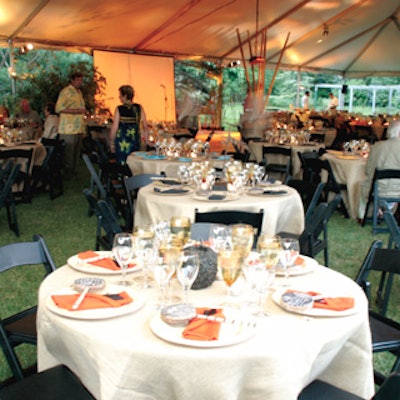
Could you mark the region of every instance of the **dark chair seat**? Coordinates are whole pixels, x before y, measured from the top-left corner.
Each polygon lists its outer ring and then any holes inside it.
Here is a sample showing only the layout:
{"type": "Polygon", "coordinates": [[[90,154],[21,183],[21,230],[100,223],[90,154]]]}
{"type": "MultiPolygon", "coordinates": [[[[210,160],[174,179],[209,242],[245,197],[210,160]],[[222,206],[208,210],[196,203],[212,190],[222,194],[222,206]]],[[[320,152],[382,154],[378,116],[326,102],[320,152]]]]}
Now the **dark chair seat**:
{"type": "Polygon", "coordinates": [[[5,400],[91,400],[95,399],[83,385],[77,377],[66,366],[60,365],[44,371],[27,377],[20,381],[4,387],[0,390],[0,399],[5,400]]]}

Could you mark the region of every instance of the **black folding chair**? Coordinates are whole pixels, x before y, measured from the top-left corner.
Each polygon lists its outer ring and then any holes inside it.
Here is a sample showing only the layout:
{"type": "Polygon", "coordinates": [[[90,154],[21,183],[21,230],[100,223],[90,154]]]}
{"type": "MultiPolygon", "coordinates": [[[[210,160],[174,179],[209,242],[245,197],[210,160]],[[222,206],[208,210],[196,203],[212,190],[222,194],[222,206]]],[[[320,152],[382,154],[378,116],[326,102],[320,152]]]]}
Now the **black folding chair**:
{"type": "Polygon", "coordinates": [[[374,234],[380,232],[386,232],[389,230],[385,227],[379,227],[379,218],[378,214],[379,210],[379,201],[384,200],[387,202],[400,202],[400,192],[396,195],[391,195],[386,196],[379,193],[379,181],[389,179],[398,179],[400,185],[400,170],[392,169],[380,169],[376,168],[371,185],[369,193],[366,207],[361,226],[365,226],[366,221],[372,221],[372,233],[374,234]],[[373,206],[372,217],[368,216],[371,203],[373,206]]]}
{"type": "Polygon", "coordinates": [[[280,146],[263,146],[262,150],[263,160],[261,164],[265,166],[265,170],[266,174],[274,173],[279,174],[283,181],[291,174],[292,170],[292,165],[291,152],[292,152],[291,148],[280,146]],[[283,158],[285,162],[272,162],[268,160],[269,156],[273,157],[274,156],[283,158]]]}
{"type": "MultiPolygon", "coordinates": [[[[299,395],[298,400],[316,400],[320,399],[327,400],[363,400],[363,398],[323,381],[319,380],[315,380],[306,387],[299,395]]],[[[372,400],[392,400],[399,399],[400,387],[400,373],[394,373],[389,376],[371,399],[372,400]]]]}
{"type": "MultiPolygon", "coordinates": [[[[369,317],[372,336],[372,348],[374,353],[383,352],[388,352],[394,355],[395,359],[392,367],[391,372],[400,371],[400,323],[399,319],[395,317],[398,306],[398,304],[394,298],[399,289],[394,285],[398,284],[400,276],[400,249],[383,249],[381,241],[376,240],[372,244],[366,256],[356,277],[356,281],[364,290],[368,299],[370,308],[369,313],[369,317]]],[[[380,385],[385,380],[386,376],[375,366],[374,375],[376,384],[380,385]]]]}
{"type": "Polygon", "coordinates": [[[262,231],[262,227],[264,214],[264,210],[262,209],[258,212],[252,212],[232,210],[225,210],[215,211],[201,212],[197,209],[195,209],[195,216],[194,223],[205,222],[222,224],[229,225],[233,224],[242,223],[251,225],[254,229],[254,242],[253,247],[255,247],[258,237],[262,231]]]}
{"type": "Polygon", "coordinates": [[[12,160],[9,160],[4,167],[1,174],[0,181],[0,208],[6,208],[9,229],[15,232],[16,236],[19,236],[19,226],[18,224],[14,196],[12,189],[13,185],[17,178],[21,165],[19,164],[14,164],[12,160]]]}
{"type": "MultiPolygon", "coordinates": [[[[37,307],[34,306],[7,317],[0,320],[0,343],[15,379],[23,379],[23,371],[19,360],[14,350],[15,347],[23,343],[36,344],[37,340],[36,327],[36,315],[37,307]]],[[[0,247],[0,272],[6,271],[12,268],[25,266],[38,265],[43,265],[46,276],[55,270],[56,266],[53,260],[42,236],[34,234],[32,242],[17,242],[0,247]]],[[[4,303],[7,297],[3,297],[4,303]]]]}
{"type": "Polygon", "coordinates": [[[83,385],[76,375],[64,365],[59,365],[41,372],[31,375],[19,381],[3,387],[0,391],[0,399],[5,400],[58,400],[96,400],[83,385]]]}

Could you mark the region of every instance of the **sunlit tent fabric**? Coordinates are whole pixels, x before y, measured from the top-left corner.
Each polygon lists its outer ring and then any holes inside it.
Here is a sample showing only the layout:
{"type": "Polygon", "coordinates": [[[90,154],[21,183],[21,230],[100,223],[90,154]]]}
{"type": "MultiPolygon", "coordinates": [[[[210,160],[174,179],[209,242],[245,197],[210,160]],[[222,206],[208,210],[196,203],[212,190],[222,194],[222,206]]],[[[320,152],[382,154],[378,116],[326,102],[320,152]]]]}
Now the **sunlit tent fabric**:
{"type": "Polygon", "coordinates": [[[80,51],[105,50],[145,55],[161,55],[197,59],[214,59],[223,63],[241,59],[241,48],[238,43],[238,35],[243,39],[244,60],[250,59],[248,41],[256,32],[266,28],[267,40],[267,67],[273,68],[278,61],[282,46],[289,31],[290,38],[280,66],[308,71],[334,72],[345,76],[400,75],[400,45],[399,0],[288,0],[277,2],[266,0],[140,0],[136,1],[126,0],[19,0],[0,2],[0,44],[19,46],[29,41],[38,47],[71,49],[80,51]]]}

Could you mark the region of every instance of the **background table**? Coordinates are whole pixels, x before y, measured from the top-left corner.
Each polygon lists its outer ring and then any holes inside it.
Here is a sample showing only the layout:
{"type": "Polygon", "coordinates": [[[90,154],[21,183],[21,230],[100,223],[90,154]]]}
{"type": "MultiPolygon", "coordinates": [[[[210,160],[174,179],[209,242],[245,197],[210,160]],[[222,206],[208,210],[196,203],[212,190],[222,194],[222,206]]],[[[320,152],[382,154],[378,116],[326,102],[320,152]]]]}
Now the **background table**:
{"type": "MultiPolygon", "coordinates": [[[[61,363],[67,365],[93,394],[98,400],[145,400],[154,399],[195,400],[211,399],[226,400],[230,399],[251,400],[296,400],[299,392],[313,379],[319,378],[345,389],[353,391],[364,398],[370,398],[373,392],[372,356],[367,301],[361,289],[350,279],[326,267],[317,267],[313,273],[290,278],[292,286],[299,289],[309,289],[333,292],[354,296],[360,311],[348,317],[312,318],[286,312],[272,302],[269,296],[266,302],[266,311],[271,315],[259,323],[256,334],[249,340],[233,346],[214,348],[198,348],[182,346],[163,341],[154,335],[149,326],[150,322],[157,314],[154,308],[156,293],[151,289],[141,291],[140,295],[147,299],[145,306],[135,313],[111,319],[101,320],[78,320],[61,317],[50,311],[45,304],[47,298],[54,291],[68,286],[82,274],[66,266],[60,268],[47,277],[42,284],[39,293],[38,322],[38,368],[42,370],[61,363]]],[[[206,306],[222,300],[227,290],[221,282],[215,282],[210,288],[190,293],[191,299],[197,304],[206,306]]]]}
{"type": "Polygon", "coordinates": [[[204,201],[194,199],[194,194],[180,195],[162,195],[155,193],[153,185],[149,185],[139,190],[137,201],[135,207],[135,225],[154,223],[158,221],[168,219],[174,216],[189,216],[193,222],[196,208],[201,212],[219,210],[237,210],[254,212],[258,212],[264,208],[264,217],[262,231],[269,234],[274,234],[280,231],[285,231],[297,234],[301,233],[304,228],[304,212],[301,198],[296,190],[285,186],[288,193],[284,195],[268,196],[253,196],[244,194],[236,200],[230,201],[204,201]]]}
{"type": "Polygon", "coordinates": [[[38,166],[42,165],[47,153],[46,149],[41,143],[36,141],[32,141],[31,143],[25,143],[10,145],[0,145],[0,151],[14,150],[15,149],[28,150],[33,149],[32,160],[29,173],[31,173],[34,165],[38,166]]]}
{"type": "MultiPolygon", "coordinates": [[[[314,151],[318,152],[319,149],[325,147],[323,144],[311,143],[308,145],[281,145],[285,148],[291,148],[292,152],[291,154],[292,162],[292,176],[296,178],[301,178],[301,162],[297,153],[302,152],[314,151]]],[[[269,142],[253,141],[249,141],[249,148],[252,155],[258,163],[263,160],[263,146],[282,146],[276,144],[272,144],[269,142]]],[[[268,163],[286,163],[287,157],[285,161],[284,156],[271,154],[273,155],[268,155],[268,163]]]]}
{"type": "Polygon", "coordinates": [[[341,155],[340,152],[329,151],[331,152],[324,154],[321,158],[329,160],[336,179],[339,183],[345,183],[347,187],[347,191],[342,193],[343,199],[351,218],[356,219],[358,216],[358,210],[361,193],[361,183],[367,178],[365,173],[366,165],[366,159],[359,157],[353,157],[346,158],[341,155]]]}
{"type": "MultiPolygon", "coordinates": [[[[176,174],[180,165],[185,165],[189,166],[193,161],[197,161],[196,159],[191,159],[181,158],[186,160],[181,162],[179,159],[158,159],[144,158],[140,153],[132,152],[127,158],[127,163],[133,175],[146,174],[160,174],[164,171],[168,177],[176,177],[176,174]]],[[[223,168],[225,162],[226,162],[231,158],[223,160],[213,159],[209,160],[212,166],[218,168],[223,168]]],[[[197,160],[200,161],[206,161],[202,158],[197,160]]]]}

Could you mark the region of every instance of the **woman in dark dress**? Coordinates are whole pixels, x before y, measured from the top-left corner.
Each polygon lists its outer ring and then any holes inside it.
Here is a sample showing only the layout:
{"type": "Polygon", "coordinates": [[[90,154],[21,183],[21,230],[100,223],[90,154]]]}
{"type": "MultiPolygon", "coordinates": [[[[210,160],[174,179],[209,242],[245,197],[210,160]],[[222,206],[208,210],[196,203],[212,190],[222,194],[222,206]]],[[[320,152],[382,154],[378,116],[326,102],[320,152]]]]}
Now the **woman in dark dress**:
{"type": "Polygon", "coordinates": [[[148,134],[146,116],[142,106],[136,103],[133,103],[134,91],[133,87],[129,85],[124,85],[119,88],[119,98],[122,104],[115,109],[114,115],[114,119],[110,134],[110,149],[112,153],[115,153],[116,161],[121,164],[125,164],[127,156],[132,152],[140,150],[141,138],[148,144],[148,134]]]}

